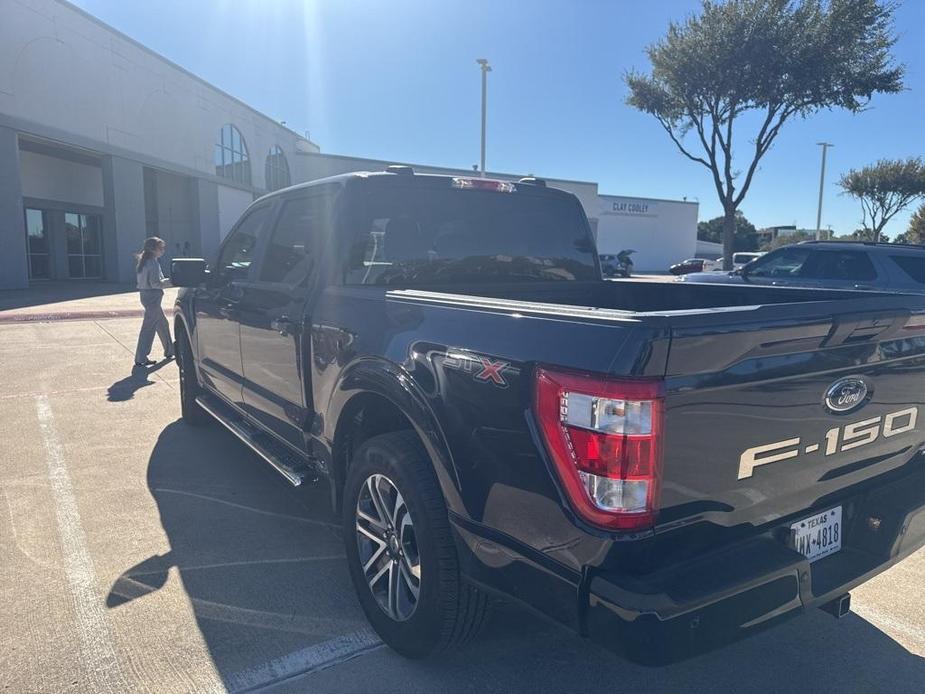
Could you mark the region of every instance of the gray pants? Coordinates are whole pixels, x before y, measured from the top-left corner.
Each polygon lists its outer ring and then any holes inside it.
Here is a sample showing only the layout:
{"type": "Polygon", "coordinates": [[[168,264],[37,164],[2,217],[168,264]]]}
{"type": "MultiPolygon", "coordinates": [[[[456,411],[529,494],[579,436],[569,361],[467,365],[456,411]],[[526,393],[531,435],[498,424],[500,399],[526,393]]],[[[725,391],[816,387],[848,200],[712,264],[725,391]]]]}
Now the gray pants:
{"type": "Polygon", "coordinates": [[[164,292],[160,289],[139,289],[141,303],[145,309],[143,321],[140,331],[135,356],[135,363],[142,363],[147,359],[152,347],[155,332],[158,336],[163,346],[165,354],[169,356],[173,354],[173,348],[171,340],[168,321],[161,305],[164,292]]]}

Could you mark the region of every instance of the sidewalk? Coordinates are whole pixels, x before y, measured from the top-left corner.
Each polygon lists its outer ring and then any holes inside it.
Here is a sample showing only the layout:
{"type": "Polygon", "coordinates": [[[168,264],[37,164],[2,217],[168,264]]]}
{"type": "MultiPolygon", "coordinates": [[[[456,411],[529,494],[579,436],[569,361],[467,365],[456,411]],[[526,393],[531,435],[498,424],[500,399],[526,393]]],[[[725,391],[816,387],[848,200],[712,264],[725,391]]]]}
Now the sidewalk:
{"type": "MultiPolygon", "coordinates": [[[[143,312],[136,289],[129,285],[110,283],[60,282],[42,282],[22,290],[0,290],[0,323],[70,320],[86,320],[142,316],[143,312]]],[[[163,305],[168,315],[172,314],[177,288],[165,289],[163,305]]]]}

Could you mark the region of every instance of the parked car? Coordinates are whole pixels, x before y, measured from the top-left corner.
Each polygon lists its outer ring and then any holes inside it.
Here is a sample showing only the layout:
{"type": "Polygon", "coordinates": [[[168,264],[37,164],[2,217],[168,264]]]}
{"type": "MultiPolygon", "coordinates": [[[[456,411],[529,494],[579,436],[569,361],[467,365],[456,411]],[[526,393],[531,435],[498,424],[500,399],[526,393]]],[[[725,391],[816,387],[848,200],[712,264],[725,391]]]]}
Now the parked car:
{"type": "MultiPolygon", "coordinates": [[[[732,258],[734,271],[764,255],[764,252],[734,252],[732,258]]],[[[720,269],[722,269],[722,262],[720,262],[720,269]]]]}
{"type": "Polygon", "coordinates": [[[848,591],[925,545],[925,440],[917,421],[923,401],[925,297],[775,287],[603,281],[588,221],[576,197],[537,182],[419,175],[404,166],[389,173],[343,175],[278,191],[254,201],[227,236],[210,268],[203,259],[175,259],[172,280],[181,287],[175,317],[183,421],[195,425],[214,417],[294,485],[314,475],[327,484],[342,521],[346,560],[363,611],[384,642],[406,656],[419,657],[460,643],[478,631],[492,594],[522,603],[643,663],[667,662],[718,646],[819,606],[841,616],[849,607],[848,591]]]}
{"type": "Polygon", "coordinates": [[[680,275],[695,272],[706,272],[719,270],[722,266],[721,263],[714,260],[699,258],[689,258],[673,265],[668,269],[673,275],[680,275]]]}
{"type": "Polygon", "coordinates": [[[694,273],[685,275],[679,279],[686,282],[764,285],[795,287],[815,287],[912,293],[925,293],[925,247],[899,244],[860,242],[806,241],[769,252],[739,269],[728,273],[694,273]]]}

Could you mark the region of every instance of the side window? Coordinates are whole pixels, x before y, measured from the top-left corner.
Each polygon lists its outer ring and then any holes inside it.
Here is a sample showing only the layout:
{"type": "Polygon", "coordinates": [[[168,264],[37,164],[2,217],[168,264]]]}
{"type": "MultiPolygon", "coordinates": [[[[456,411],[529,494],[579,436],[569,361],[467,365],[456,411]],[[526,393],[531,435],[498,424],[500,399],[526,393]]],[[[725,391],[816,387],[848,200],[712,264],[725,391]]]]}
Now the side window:
{"type": "Polygon", "coordinates": [[[259,277],[260,281],[279,283],[295,286],[304,281],[312,271],[328,216],[328,203],[330,196],[324,193],[316,193],[310,196],[289,199],[283,203],[283,207],[269,241],[259,277]]]}
{"type": "Polygon", "coordinates": [[[850,281],[871,281],[877,279],[877,272],[867,253],[856,251],[816,251],[808,263],[802,276],[816,279],[850,281]]]}
{"type": "Polygon", "coordinates": [[[749,266],[749,275],[759,277],[778,277],[782,278],[803,276],[803,267],[811,253],[807,248],[793,247],[770,253],[757,260],[749,266]]]}
{"type": "Polygon", "coordinates": [[[921,253],[916,255],[898,255],[890,256],[891,260],[911,279],[916,283],[925,285],[925,253],[921,253]]]}
{"type": "Polygon", "coordinates": [[[268,204],[251,211],[243,218],[232,232],[223,247],[219,257],[217,271],[219,275],[230,280],[243,279],[247,277],[254,255],[259,234],[267,220],[270,208],[268,204]]]}

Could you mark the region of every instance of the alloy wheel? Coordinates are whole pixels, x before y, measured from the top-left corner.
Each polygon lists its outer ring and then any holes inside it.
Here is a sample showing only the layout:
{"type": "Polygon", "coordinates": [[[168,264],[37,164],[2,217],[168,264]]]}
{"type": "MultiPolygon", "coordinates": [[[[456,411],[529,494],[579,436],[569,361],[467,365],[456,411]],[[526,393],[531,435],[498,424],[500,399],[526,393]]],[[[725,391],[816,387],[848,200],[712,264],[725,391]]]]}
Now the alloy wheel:
{"type": "Polygon", "coordinates": [[[387,477],[378,473],[369,476],[363,484],[356,504],[355,525],[361,567],[368,585],[380,608],[394,621],[405,621],[412,616],[417,605],[421,584],[421,564],[417,540],[410,512],[397,486],[387,477]]]}

